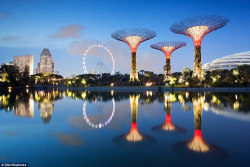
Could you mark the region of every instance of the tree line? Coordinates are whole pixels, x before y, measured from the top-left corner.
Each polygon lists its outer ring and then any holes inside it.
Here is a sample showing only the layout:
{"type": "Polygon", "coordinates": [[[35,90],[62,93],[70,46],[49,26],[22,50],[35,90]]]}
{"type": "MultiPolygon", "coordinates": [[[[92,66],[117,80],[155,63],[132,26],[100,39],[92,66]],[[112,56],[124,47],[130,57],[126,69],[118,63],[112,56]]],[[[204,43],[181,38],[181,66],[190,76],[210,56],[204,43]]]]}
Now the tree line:
{"type": "Polygon", "coordinates": [[[203,71],[203,75],[202,79],[197,79],[199,78],[193,76],[193,71],[188,68],[184,68],[182,72],[176,72],[172,73],[170,77],[166,81],[164,74],[156,74],[151,71],[140,70],[138,74],[140,82],[132,83],[129,82],[129,74],[121,74],[120,72],[116,72],[113,76],[109,73],[95,74],[82,74],[74,77],[68,78],[64,78],[63,76],[55,74],[49,74],[41,73],[29,76],[29,68],[27,67],[21,72],[16,65],[2,65],[0,69],[0,87],[10,87],[35,86],[40,85],[45,86],[49,86],[53,85],[73,87],[86,86],[115,86],[119,85],[123,86],[130,85],[144,85],[147,83],[152,83],[152,85],[168,85],[172,87],[250,87],[250,65],[243,65],[231,70],[223,70],[203,71]]]}

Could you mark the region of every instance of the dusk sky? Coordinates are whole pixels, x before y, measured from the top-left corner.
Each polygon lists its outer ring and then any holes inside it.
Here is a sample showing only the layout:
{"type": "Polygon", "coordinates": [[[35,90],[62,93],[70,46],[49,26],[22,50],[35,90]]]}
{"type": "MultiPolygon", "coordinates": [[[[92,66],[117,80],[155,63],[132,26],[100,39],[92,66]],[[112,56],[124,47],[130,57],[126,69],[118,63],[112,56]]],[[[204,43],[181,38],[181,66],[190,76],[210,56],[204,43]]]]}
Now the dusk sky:
{"type": "MultiPolygon", "coordinates": [[[[169,27],[174,23],[189,17],[209,15],[221,15],[229,18],[229,23],[224,27],[208,34],[203,40],[201,45],[202,49],[202,63],[204,64],[218,58],[228,55],[240,52],[250,51],[250,0],[182,0],[163,1],[157,0],[148,1],[132,0],[83,0],[79,1],[73,0],[13,0],[0,0],[0,63],[5,63],[13,60],[13,57],[19,55],[34,54],[34,67],[36,70],[43,48],[48,48],[52,54],[55,65],[55,70],[64,76],[69,76],[72,74],[83,74],[82,61],[83,54],[86,48],[95,43],[101,43],[108,47],[113,54],[115,61],[115,71],[119,71],[122,73],[129,73],[130,69],[130,49],[126,44],[111,38],[111,33],[119,29],[140,27],[153,30],[157,33],[156,37],[141,44],[137,49],[138,71],[142,70],[153,71],[156,73],[163,73],[163,67],[165,63],[165,58],[162,52],[149,48],[150,44],[162,41],[169,41],[174,40],[186,42],[187,46],[181,48],[173,53],[171,58],[172,72],[181,71],[186,67],[193,68],[194,56],[194,46],[192,40],[187,36],[176,34],[170,31],[169,27]]],[[[103,62],[107,68],[111,73],[111,58],[101,49],[96,49],[91,52],[87,59],[88,71],[92,70],[98,62],[103,62]]]]}

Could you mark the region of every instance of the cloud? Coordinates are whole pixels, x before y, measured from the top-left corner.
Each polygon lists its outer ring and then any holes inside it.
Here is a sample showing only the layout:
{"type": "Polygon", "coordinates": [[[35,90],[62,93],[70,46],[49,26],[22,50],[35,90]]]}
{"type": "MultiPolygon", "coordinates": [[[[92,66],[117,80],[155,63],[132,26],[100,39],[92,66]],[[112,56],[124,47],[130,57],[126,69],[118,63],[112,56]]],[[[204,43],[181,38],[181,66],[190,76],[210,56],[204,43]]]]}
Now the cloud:
{"type": "MultiPolygon", "coordinates": [[[[97,44],[102,43],[100,41],[96,40],[80,40],[82,41],[77,41],[73,42],[69,45],[68,50],[67,48],[69,54],[74,55],[80,55],[82,56],[86,49],[92,45],[95,44],[97,44]]],[[[93,54],[97,54],[97,51],[96,53],[97,49],[95,48],[88,53],[93,54]]]]}
{"type": "Polygon", "coordinates": [[[60,27],[57,33],[53,35],[52,35],[48,37],[55,38],[77,38],[81,36],[81,33],[84,28],[82,25],[72,24],[73,25],[69,25],[61,27],[60,27]]]}
{"type": "Polygon", "coordinates": [[[4,131],[4,133],[3,134],[8,137],[14,137],[18,136],[18,132],[9,130],[10,131],[4,131]]]}
{"type": "Polygon", "coordinates": [[[4,36],[2,39],[2,40],[10,42],[15,41],[18,39],[18,36],[10,35],[6,35],[8,36],[4,36]]]}
{"type": "Polygon", "coordinates": [[[4,13],[0,13],[0,18],[6,17],[5,16],[5,14],[4,13]]]}
{"type": "Polygon", "coordinates": [[[52,136],[56,138],[63,144],[70,146],[82,146],[83,144],[82,138],[81,140],[79,136],[80,135],[75,134],[59,133],[53,133],[52,136]]]}

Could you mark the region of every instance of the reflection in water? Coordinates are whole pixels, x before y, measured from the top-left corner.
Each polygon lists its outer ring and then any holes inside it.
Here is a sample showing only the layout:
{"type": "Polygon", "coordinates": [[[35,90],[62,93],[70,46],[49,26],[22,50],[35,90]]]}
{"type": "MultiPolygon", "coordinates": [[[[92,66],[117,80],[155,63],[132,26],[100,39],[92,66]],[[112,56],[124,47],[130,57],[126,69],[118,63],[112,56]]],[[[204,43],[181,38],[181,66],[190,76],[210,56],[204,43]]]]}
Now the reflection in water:
{"type": "Polygon", "coordinates": [[[164,110],[166,113],[166,115],[165,122],[159,126],[153,127],[152,130],[156,131],[161,130],[171,132],[185,132],[185,129],[177,126],[172,123],[171,114],[172,102],[175,102],[177,100],[175,96],[176,95],[172,93],[168,94],[170,93],[165,93],[164,96],[165,102],[164,106],[164,110]]]}
{"type": "Polygon", "coordinates": [[[140,96],[139,94],[130,94],[129,98],[130,98],[131,119],[131,127],[129,133],[114,138],[113,142],[119,145],[128,146],[130,146],[130,144],[140,144],[136,146],[145,146],[150,145],[155,143],[155,141],[152,137],[145,135],[141,134],[138,129],[137,124],[137,119],[138,103],[140,96]]]}
{"type": "Polygon", "coordinates": [[[28,117],[33,118],[34,116],[34,99],[32,98],[30,98],[27,103],[23,102],[23,101],[16,104],[16,107],[14,109],[14,115],[17,116],[24,117],[28,117]]]}
{"type": "Polygon", "coordinates": [[[54,101],[62,98],[62,92],[58,91],[59,90],[47,91],[27,91],[27,89],[24,91],[18,91],[4,92],[0,92],[3,95],[0,95],[0,109],[4,109],[9,112],[10,111],[14,111],[14,115],[20,117],[26,117],[33,118],[34,116],[34,102],[35,100],[38,104],[38,108],[40,111],[40,116],[44,123],[48,123],[50,120],[52,116],[52,112],[54,109],[54,101]]]}
{"type": "Polygon", "coordinates": [[[195,130],[193,139],[187,144],[188,149],[189,149],[196,152],[208,152],[209,150],[209,146],[205,140],[203,139],[202,134],[201,125],[203,109],[204,100],[204,96],[201,96],[197,98],[193,98],[193,108],[194,114],[195,130]]]}
{"type": "Polygon", "coordinates": [[[193,152],[194,153],[198,153],[195,155],[206,155],[204,158],[226,157],[226,153],[221,149],[219,147],[208,144],[205,140],[202,135],[202,126],[201,128],[202,122],[202,117],[203,109],[205,98],[205,96],[200,96],[198,92],[198,97],[193,97],[192,101],[193,101],[194,122],[195,127],[194,134],[193,138],[191,140],[175,144],[174,146],[173,144],[173,149],[179,153],[183,153],[185,154],[193,152]]]}
{"type": "Polygon", "coordinates": [[[103,127],[108,125],[111,121],[113,118],[115,111],[115,101],[113,97],[112,102],[113,107],[112,112],[110,116],[104,123],[100,123],[96,124],[91,122],[87,115],[86,110],[87,101],[85,99],[85,102],[83,104],[83,117],[87,124],[93,128],[103,128],[103,127]]]}
{"type": "MultiPolygon", "coordinates": [[[[244,166],[249,145],[247,140],[249,127],[250,113],[250,93],[227,93],[167,92],[167,93],[151,91],[137,93],[109,91],[105,92],[75,91],[35,91],[31,90],[27,91],[13,91],[0,92],[0,116],[2,124],[1,132],[1,151],[11,157],[16,156],[18,160],[22,158],[19,153],[21,150],[14,151],[8,149],[8,145],[12,144],[14,148],[19,148],[21,142],[23,148],[28,148],[27,157],[31,157],[36,153],[42,155],[46,152],[34,152],[40,148],[40,143],[44,143],[52,149],[51,154],[62,157],[69,161],[84,164],[89,167],[91,162],[97,158],[101,161],[96,161],[97,166],[101,166],[100,164],[105,161],[106,157],[118,156],[117,160],[112,161],[111,165],[109,160],[103,166],[112,166],[122,163],[119,156],[123,156],[123,160],[131,158],[131,161],[123,166],[134,166],[131,163],[139,160],[141,166],[149,166],[151,162],[158,164],[154,166],[166,166],[166,162],[171,167],[178,159],[179,166],[185,166],[185,163],[199,163],[203,161],[201,166],[220,166],[214,159],[226,158],[226,153],[220,148],[213,145],[209,141],[219,145],[227,150],[230,156],[225,162],[238,162],[245,161],[240,166],[244,166]],[[158,135],[148,129],[158,121],[160,116],[164,117],[165,121],[160,126],[153,128],[161,132],[168,134],[167,138],[162,135],[158,135]],[[181,123],[180,125],[186,128],[194,127],[194,131],[187,131],[190,132],[181,136],[171,134],[178,132],[182,132],[183,128],[176,126],[177,121],[181,123]],[[103,103],[102,114],[98,115],[94,105],[90,105],[95,102],[101,101],[103,103]],[[208,114],[211,121],[205,124],[214,125],[207,127],[208,131],[204,131],[202,125],[202,121],[208,114]],[[54,114],[62,107],[73,109],[69,112],[61,112],[54,114]],[[113,144],[134,149],[131,155],[131,150],[118,148],[113,144]],[[226,125],[215,130],[216,124],[221,122],[226,125]],[[70,147],[72,146],[83,146],[86,138],[86,147],[83,149],[70,147]],[[87,104],[87,108],[82,111],[80,105],[82,102],[87,104]],[[172,150],[169,149],[173,142],[177,142],[179,140],[185,141],[173,145],[172,150]],[[99,128],[106,128],[100,131],[93,131],[92,127],[99,128]],[[39,126],[44,123],[41,120],[52,123],[45,126],[39,126]],[[154,112],[164,107],[166,113],[160,112],[154,112]],[[103,119],[104,117],[109,119],[100,123],[95,122],[103,119]],[[248,121],[232,120],[236,118],[243,118],[248,121]],[[37,149],[29,148],[38,142],[37,149]],[[147,147],[157,143],[155,139],[159,141],[155,147],[147,148],[147,147]],[[163,156],[169,156],[170,161],[165,161],[163,156]],[[228,139],[229,136],[231,140],[226,143],[219,143],[228,139]],[[55,101],[63,98],[62,104],[55,101]],[[143,114],[137,112],[141,111],[139,107],[143,108],[143,114]],[[152,137],[143,134],[147,131],[152,137]],[[230,116],[231,119],[225,119],[224,116],[230,116]],[[73,155],[67,157],[65,152],[73,155]],[[186,110],[193,110],[193,112],[186,112],[186,110]],[[223,115],[218,118],[216,114],[223,115]],[[226,133],[219,134],[222,130],[226,133]],[[206,108],[209,112],[203,112],[206,108]],[[172,154],[172,151],[173,151],[179,154],[172,154]],[[178,155],[184,155],[181,159],[178,155]],[[117,113],[114,117],[115,108],[117,113]],[[241,144],[236,147],[237,142],[241,144]],[[211,157],[212,161],[207,162],[211,157]],[[130,112],[128,107],[130,102],[130,112]],[[104,107],[110,105],[108,109],[104,107]],[[32,119],[22,119],[28,117],[32,119]],[[28,142],[23,142],[24,138],[28,142]],[[229,145],[234,143],[234,147],[229,145]],[[90,123],[86,125],[85,121],[90,123]],[[213,136],[217,137],[212,140],[213,136]],[[111,106],[113,103],[113,111],[111,106]],[[180,110],[173,114],[176,110],[180,110]],[[207,136],[203,134],[207,132],[207,136]],[[36,116],[37,118],[31,121],[36,116]],[[99,152],[92,151],[99,150],[99,152]]],[[[51,156],[54,162],[60,164],[60,159],[51,156]]],[[[37,162],[31,159],[29,163],[37,162]]]]}
{"type": "Polygon", "coordinates": [[[40,111],[40,116],[44,123],[49,123],[52,117],[52,113],[54,110],[54,106],[55,100],[63,98],[62,97],[62,93],[57,90],[55,91],[47,92],[43,91],[39,91],[35,92],[35,99],[38,103],[38,108],[40,111]]]}
{"type": "Polygon", "coordinates": [[[52,113],[54,109],[54,101],[50,101],[44,100],[46,101],[40,102],[38,104],[38,108],[40,111],[40,116],[44,123],[48,123],[52,117],[52,113]]]}
{"type": "Polygon", "coordinates": [[[81,146],[83,145],[83,141],[79,135],[75,134],[59,133],[52,133],[51,135],[56,138],[63,144],[70,146],[81,146]]]}
{"type": "Polygon", "coordinates": [[[126,140],[130,141],[131,142],[135,142],[140,141],[144,138],[143,137],[138,130],[137,125],[137,119],[138,103],[140,95],[130,95],[130,100],[131,116],[131,127],[130,131],[126,136],[126,140]]]}

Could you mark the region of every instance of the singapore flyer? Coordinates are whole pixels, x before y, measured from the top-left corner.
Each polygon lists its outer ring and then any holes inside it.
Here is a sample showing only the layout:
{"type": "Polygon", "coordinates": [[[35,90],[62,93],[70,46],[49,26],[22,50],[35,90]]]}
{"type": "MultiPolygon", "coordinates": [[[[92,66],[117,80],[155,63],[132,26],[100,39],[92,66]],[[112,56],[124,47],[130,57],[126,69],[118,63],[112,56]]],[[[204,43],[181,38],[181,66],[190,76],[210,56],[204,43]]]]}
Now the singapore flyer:
{"type": "Polygon", "coordinates": [[[112,102],[113,108],[111,113],[108,119],[102,123],[101,122],[99,123],[92,123],[88,117],[86,111],[87,102],[86,100],[83,104],[83,117],[87,124],[93,128],[103,128],[103,127],[108,125],[111,121],[113,118],[115,111],[115,101],[113,97],[112,102]]]}
{"type": "Polygon", "coordinates": [[[113,56],[110,50],[105,46],[101,44],[96,44],[92,45],[89,47],[84,51],[83,60],[83,69],[86,75],[87,73],[88,75],[88,71],[86,65],[86,60],[87,56],[92,49],[97,48],[103,48],[108,54],[111,58],[112,60],[112,66],[111,75],[114,75],[115,67],[115,61],[113,56]]]}

